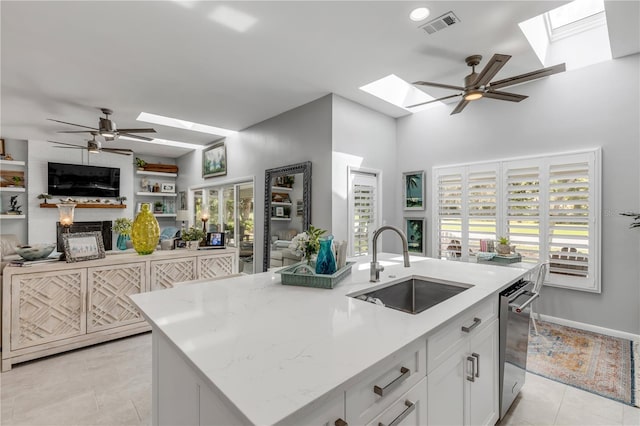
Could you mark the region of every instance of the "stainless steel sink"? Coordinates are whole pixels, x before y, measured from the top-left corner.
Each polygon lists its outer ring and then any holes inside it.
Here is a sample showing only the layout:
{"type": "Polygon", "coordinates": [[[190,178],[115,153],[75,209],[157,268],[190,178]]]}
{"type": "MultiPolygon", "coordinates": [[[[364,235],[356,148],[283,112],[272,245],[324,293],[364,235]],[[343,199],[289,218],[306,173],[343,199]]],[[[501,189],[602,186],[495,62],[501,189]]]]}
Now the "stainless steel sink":
{"type": "Polygon", "coordinates": [[[417,314],[466,290],[473,286],[455,283],[447,283],[432,281],[426,278],[418,277],[413,277],[376,290],[351,296],[352,297],[401,311],[413,314],[417,314]]]}

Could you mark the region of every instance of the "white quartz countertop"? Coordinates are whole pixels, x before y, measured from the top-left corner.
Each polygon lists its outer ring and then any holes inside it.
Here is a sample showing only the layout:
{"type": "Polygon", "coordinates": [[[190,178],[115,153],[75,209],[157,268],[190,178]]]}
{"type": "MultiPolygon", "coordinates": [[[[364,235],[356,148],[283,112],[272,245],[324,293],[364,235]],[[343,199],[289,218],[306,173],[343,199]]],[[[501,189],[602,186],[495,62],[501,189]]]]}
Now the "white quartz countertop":
{"type": "Polygon", "coordinates": [[[358,374],[419,338],[424,336],[456,315],[518,280],[528,270],[519,268],[411,257],[411,268],[403,268],[401,255],[380,254],[379,259],[385,268],[380,277],[380,283],[369,283],[369,258],[359,258],[350,275],[331,290],[281,285],[279,274],[269,272],[214,281],[200,281],[170,289],[130,296],[156,330],[162,332],[184,355],[197,368],[197,372],[254,424],[272,424],[282,420],[331,391],[348,385],[358,374]],[[366,289],[373,289],[412,275],[473,285],[473,287],[417,315],[412,315],[345,296],[366,289]]]}

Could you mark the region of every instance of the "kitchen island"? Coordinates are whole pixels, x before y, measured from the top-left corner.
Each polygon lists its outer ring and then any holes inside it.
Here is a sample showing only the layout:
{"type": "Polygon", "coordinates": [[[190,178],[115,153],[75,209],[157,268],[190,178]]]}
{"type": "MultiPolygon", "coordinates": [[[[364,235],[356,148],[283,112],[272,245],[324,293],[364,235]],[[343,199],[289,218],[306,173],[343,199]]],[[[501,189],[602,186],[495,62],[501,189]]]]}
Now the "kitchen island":
{"type": "Polygon", "coordinates": [[[152,407],[153,424],[352,424],[407,422],[414,424],[496,423],[498,408],[497,370],[498,358],[497,293],[527,274],[525,269],[446,261],[412,256],[410,269],[402,267],[402,256],[383,254],[378,257],[385,269],[378,283],[369,283],[369,258],[359,258],[350,275],[332,290],[281,285],[279,274],[271,272],[213,281],[201,280],[158,292],[135,295],[131,297],[153,328],[153,384],[152,407]],[[382,287],[413,275],[441,281],[471,285],[469,289],[415,316],[347,296],[382,287]]]}

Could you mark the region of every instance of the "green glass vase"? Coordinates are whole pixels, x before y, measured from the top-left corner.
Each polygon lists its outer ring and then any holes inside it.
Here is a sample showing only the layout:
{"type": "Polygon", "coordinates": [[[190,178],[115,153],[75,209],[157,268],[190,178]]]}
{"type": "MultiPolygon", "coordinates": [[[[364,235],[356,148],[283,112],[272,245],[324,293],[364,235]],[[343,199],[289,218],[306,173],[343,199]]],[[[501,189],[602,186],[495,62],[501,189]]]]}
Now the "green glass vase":
{"type": "Polygon", "coordinates": [[[138,254],[145,255],[153,253],[156,248],[159,241],[160,231],[159,225],[155,217],[151,212],[148,204],[145,203],[136,217],[132,226],[131,238],[133,247],[138,254]]]}

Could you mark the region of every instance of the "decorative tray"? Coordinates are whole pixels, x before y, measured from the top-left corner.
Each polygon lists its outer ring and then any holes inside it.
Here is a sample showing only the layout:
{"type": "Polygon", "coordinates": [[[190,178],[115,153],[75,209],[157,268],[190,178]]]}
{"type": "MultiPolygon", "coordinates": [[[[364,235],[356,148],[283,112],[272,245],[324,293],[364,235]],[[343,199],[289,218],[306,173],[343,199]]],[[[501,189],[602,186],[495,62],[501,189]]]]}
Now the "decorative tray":
{"type": "Polygon", "coordinates": [[[329,275],[321,274],[317,274],[304,262],[300,262],[285,268],[275,272],[281,274],[281,281],[283,285],[292,285],[310,287],[330,289],[334,288],[340,281],[350,274],[352,266],[357,262],[347,262],[344,267],[338,270],[333,274],[329,275]]]}

